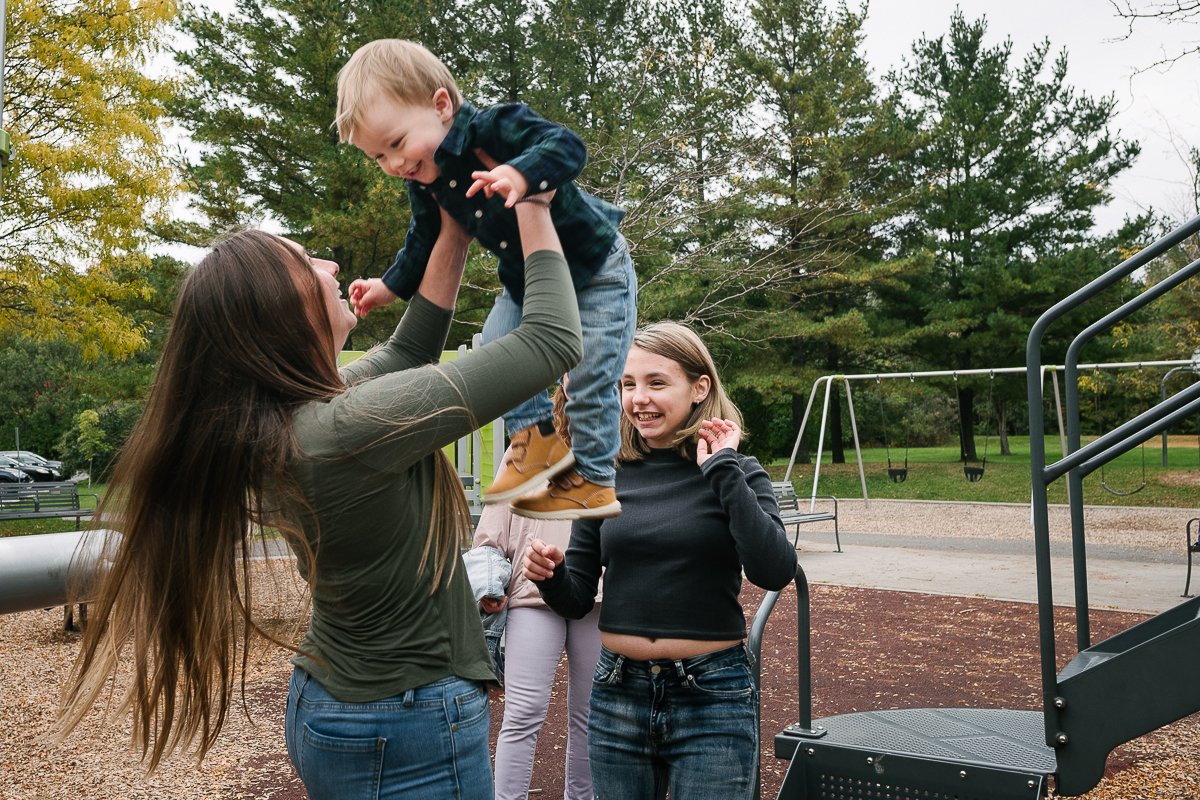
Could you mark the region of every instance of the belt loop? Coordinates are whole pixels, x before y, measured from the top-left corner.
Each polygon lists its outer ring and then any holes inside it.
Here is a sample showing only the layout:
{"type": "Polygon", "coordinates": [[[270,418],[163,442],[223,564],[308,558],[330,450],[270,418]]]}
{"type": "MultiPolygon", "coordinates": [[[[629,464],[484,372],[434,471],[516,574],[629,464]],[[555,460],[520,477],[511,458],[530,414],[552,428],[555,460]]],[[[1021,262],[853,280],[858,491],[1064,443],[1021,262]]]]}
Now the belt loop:
{"type": "Polygon", "coordinates": [[[687,675],[687,670],[686,670],[682,659],[675,659],[673,662],[675,666],[678,678],[682,679],[686,679],[687,675]]]}
{"type": "Polygon", "coordinates": [[[619,675],[623,675],[623,668],[626,658],[624,654],[615,654],[616,656],[613,666],[613,673],[619,675]]]}
{"type": "Polygon", "coordinates": [[[415,698],[415,689],[407,689],[403,695],[402,700],[402,705],[407,708],[411,708],[414,704],[415,698]]]}

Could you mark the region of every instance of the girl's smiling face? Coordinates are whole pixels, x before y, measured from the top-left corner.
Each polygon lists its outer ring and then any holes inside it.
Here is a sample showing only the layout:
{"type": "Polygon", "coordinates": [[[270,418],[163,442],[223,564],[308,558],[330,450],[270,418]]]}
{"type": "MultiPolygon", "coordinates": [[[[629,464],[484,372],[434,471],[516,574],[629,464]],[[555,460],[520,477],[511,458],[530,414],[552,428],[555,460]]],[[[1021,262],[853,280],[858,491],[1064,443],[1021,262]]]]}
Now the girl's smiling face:
{"type": "Polygon", "coordinates": [[[622,407],[625,415],[648,444],[655,448],[671,448],[679,430],[686,426],[694,405],[707,397],[710,386],[709,376],[703,375],[694,381],[690,380],[678,362],[635,346],[630,349],[621,383],[622,407]]]}

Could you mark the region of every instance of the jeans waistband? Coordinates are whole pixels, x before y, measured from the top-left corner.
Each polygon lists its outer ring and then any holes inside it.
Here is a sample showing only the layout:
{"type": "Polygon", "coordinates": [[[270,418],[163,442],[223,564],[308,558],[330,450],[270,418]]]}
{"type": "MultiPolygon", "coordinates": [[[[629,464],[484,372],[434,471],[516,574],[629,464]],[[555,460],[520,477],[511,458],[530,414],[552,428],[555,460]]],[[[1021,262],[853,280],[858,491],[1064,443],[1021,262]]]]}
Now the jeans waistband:
{"type": "Polygon", "coordinates": [[[725,648],[696,656],[679,659],[658,659],[642,660],[629,658],[602,646],[598,663],[616,673],[656,677],[664,675],[674,675],[683,680],[689,675],[726,667],[735,664],[746,664],[748,656],[743,642],[725,648]]]}

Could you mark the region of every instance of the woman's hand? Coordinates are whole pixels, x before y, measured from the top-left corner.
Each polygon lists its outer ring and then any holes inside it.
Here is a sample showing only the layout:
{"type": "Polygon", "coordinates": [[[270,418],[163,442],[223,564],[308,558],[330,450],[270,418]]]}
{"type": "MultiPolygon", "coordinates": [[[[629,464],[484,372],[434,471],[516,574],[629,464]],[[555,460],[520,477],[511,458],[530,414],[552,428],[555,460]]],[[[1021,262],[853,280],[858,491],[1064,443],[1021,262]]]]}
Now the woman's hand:
{"type": "Polygon", "coordinates": [[[696,460],[698,465],[703,465],[711,455],[722,449],[728,449],[737,450],[740,443],[741,429],[736,423],[727,419],[713,418],[702,422],[698,435],[696,460]]]}
{"type": "Polygon", "coordinates": [[[539,539],[533,539],[526,551],[523,560],[523,574],[530,581],[541,581],[551,578],[556,568],[563,560],[564,555],[561,549],[556,546],[548,544],[539,539]]]}

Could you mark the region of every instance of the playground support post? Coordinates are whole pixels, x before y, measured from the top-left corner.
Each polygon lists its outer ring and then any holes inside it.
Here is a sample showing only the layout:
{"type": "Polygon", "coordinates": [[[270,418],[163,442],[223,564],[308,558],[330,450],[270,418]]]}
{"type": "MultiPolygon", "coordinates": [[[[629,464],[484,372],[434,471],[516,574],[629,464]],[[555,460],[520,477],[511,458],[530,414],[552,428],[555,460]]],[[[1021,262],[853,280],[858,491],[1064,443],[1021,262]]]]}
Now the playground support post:
{"type": "MultiPolygon", "coordinates": [[[[1164,376],[1160,383],[1160,402],[1165,402],[1167,397],[1167,385],[1171,377],[1175,374],[1182,371],[1191,371],[1200,377],[1200,348],[1193,352],[1191,365],[1171,368],[1164,376]]],[[[1168,459],[1169,433],[1164,430],[1161,436],[1162,464],[1164,468],[1169,466],[1168,459]]],[[[1197,435],[1200,436],[1200,430],[1197,435]]]]}

